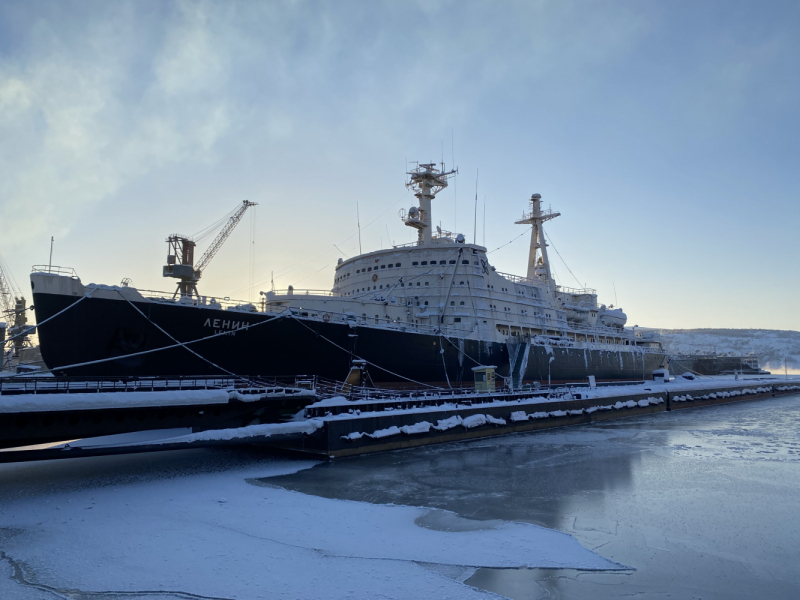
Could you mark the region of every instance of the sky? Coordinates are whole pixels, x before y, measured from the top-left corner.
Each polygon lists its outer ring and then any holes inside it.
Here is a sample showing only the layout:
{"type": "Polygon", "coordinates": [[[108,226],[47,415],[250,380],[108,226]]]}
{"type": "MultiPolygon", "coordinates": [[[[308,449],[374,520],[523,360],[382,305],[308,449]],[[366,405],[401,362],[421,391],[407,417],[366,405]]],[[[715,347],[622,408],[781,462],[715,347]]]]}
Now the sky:
{"type": "Polygon", "coordinates": [[[434,161],[457,166],[460,174],[433,202],[434,221],[486,246],[498,271],[525,275],[529,239],[515,223],[536,191],[562,216],[548,223],[553,268],[560,284],[597,288],[601,302],[623,306],[631,325],[671,328],[710,327],[800,329],[800,1],[779,1],[452,1],[92,2],[0,0],[0,251],[18,285],[27,292],[31,265],[47,264],[53,236],[53,264],[74,268],[84,283],[118,284],[126,276],[141,289],[173,291],[173,281],[161,278],[170,233],[197,233],[247,199],[256,203],[207,268],[199,285],[202,294],[253,300],[274,281],[275,288],[331,289],[336,259],[359,254],[358,217],[363,252],[415,240],[415,231],[402,225],[397,212],[416,203],[404,186],[409,163],[434,161]]]}

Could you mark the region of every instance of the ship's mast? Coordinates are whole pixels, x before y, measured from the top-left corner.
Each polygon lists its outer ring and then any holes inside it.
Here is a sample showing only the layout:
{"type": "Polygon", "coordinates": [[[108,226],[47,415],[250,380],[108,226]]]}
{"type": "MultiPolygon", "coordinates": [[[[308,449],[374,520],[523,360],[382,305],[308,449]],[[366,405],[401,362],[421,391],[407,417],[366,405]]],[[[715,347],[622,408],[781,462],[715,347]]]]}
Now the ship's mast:
{"type": "Polygon", "coordinates": [[[457,169],[445,172],[443,164],[441,172],[434,163],[419,164],[417,168],[407,173],[411,178],[406,184],[407,188],[412,189],[419,202],[419,206],[410,208],[408,214],[403,216],[405,224],[418,230],[418,243],[425,245],[432,243],[431,226],[432,222],[431,209],[431,202],[437,193],[448,186],[447,180],[457,173],[457,169]]]}
{"type": "Polygon", "coordinates": [[[538,279],[548,284],[552,283],[552,279],[543,227],[544,222],[561,215],[551,210],[541,211],[541,195],[537,193],[531,196],[532,209],[530,213],[524,213],[522,218],[514,223],[519,224],[528,224],[532,225],[527,278],[532,279],[538,279]]]}

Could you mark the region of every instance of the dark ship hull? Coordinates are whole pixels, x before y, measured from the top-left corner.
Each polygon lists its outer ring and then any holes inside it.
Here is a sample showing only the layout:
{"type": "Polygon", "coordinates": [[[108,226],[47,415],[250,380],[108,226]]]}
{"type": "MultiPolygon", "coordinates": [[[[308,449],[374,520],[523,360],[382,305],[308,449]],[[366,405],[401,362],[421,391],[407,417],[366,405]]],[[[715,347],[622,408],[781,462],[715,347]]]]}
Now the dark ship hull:
{"type": "MultiPolygon", "coordinates": [[[[327,322],[296,316],[234,311],[150,301],[132,303],[144,314],[140,314],[128,301],[87,297],[38,329],[43,361],[56,375],[89,376],[164,376],[233,374],[241,376],[275,377],[309,375],[341,381],[346,377],[355,358],[367,360],[370,379],[378,385],[409,385],[420,382],[432,384],[473,384],[472,368],[478,364],[495,365],[500,376],[512,375],[516,385],[529,381],[580,382],[592,374],[599,380],[643,379],[665,363],[665,353],[632,348],[628,350],[603,350],[530,344],[524,340],[514,343],[504,343],[457,339],[334,320],[327,322]],[[184,347],[175,343],[210,338],[184,347]]],[[[80,299],[65,294],[33,293],[36,316],[39,324],[80,299]]]]}
{"type": "Polygon", "coordinates": [[[752,357],[740,356],[706,355],[696,356],[678,356],[670,358],[670,371],[677,376],[687,372],[709,376],[731,374],[737,372],[743,374],[758,374],[762,373],[760,368],[750,363],[754,360],[752,357]]]}

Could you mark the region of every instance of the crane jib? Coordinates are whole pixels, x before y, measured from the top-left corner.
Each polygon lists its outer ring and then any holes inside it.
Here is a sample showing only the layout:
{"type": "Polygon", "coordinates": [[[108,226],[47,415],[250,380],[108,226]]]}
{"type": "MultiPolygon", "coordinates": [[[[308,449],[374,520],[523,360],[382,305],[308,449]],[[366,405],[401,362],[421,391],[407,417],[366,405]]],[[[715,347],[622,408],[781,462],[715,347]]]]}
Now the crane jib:
{"type": "Polygon", "coordinates": [[[204,270],[240,221],[246,211],[257,203],[244,200],[227,221],[198,262],[194,264],[194,250],[196,243],[189,237],[174,234],[167,239],[170,249],[167,259],[167,263],[163,268],[163,276],[180,279],[174,296],[193,296],[198,295],[197,284],[204,270]]]}

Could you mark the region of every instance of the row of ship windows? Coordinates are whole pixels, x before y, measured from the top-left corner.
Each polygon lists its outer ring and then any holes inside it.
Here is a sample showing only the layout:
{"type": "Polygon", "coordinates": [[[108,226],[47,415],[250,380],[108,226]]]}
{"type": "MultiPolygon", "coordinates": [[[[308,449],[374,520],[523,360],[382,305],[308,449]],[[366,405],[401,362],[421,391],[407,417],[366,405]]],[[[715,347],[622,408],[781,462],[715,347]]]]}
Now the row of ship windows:
{"type": "MultiPolygon", "coordinates": [[[[380,269],[400,267],[402,266],[402,263],[390,263],[387,265],[380,265],[380,268],[380,269]]],[[[369,267],[365,269],[360,269],[355,272],[358,274],[364,272],[373,272],[373,267],[369,267]]],[[[375,265],[374,270],[378,271],[379,267],[375,265]]]]}
{"type": "MultiPolygon", "coordinates": [[[[404,322],[402,318],[391,319],[387,318],[382,318],[378,315],[375,315],[375,324],[379,323],[382,321],[387,323],[391,322],[400,323],[404,322]]],[[[460,323],[462,318],[458,317],[454,317],[453,320],[454,323],[460,323]]],[[[365,312],[362,316],[362,320],[365,324],[368,318],[365,312]]],[[[414,320],[414,323],[418,323],[418,321],[414,320]]],[[[408,320],[411,322],[411,319],[408,320]]]]}
{"type": "MultiPolygon", "coordinates": [[[[383,319],[379,315],[375,315],[374,317],[376,325],[382,321],[388,323],[392,322],[397,323],[403,323],[403,318],[390,319],[385,317],[383,319]]],[[[300,315],[304,317],[309,317],[316,318],[320,316],[316,313],[301,312],[300,315]]],[[[366,313],[362,313],[362,322],[366,323],[369,318],[366,313]]],[[[453,317],[452,320],[453,323],[460,323],[462,318],[458,317],[453,317]]],[[[419,323],[415,319],[414,323],[419,323]]],[[[408,320],[411,322],[411,319],[408,320]]]]}
{"type": "MultiPolygon", "coordinates": [[[[412,266],[417,266],[419,265],[424,266],[428,265],[428,261],[421,261],[421,263],[417,261],[412,262],[412,266]]],[[[467,260],[462,260],[462,265],[469,265],[471,261],[467,260]]],[[[447,260],[442,260],[437,264],[443,265],[448,264],[447,260]]],[[[436,265],[438,261],[430,261],[430,265],[436,265]]],[[[456,264],[456,260],[450,260],[449,263],[450,264],[456,264]]],[[[474,265],[479,265],[478,261],[474,261],[474,265]]]]}
{"type": "MultiPolygon", "coordinates": [[[[402,266],[402,263],[390,263],[387,265],[382,265],[373,267],[369,267],[365,269],[359,269],[355,272],[358,274],[364,272],[370,272],[374,270],[390,268],[397,268],[402,266]]],[[[429,261],[413,261],[411,266],[428,266],[429,261]]],[[[444,265],[449,263],[446,260],[441,260],[437,264],[444,265]]],[[[462,260],[462,264],[466,265],[470,264],[470,260],[462,260]]],[[[430,265],[436,265],[437,261],[431,261],[430,260],[430,265]]],[[[449,264],[456,264],[456,260],[450,260],[449,264]]],[[[349,273],[339,278],[340,280],[349,276],[349,273]]],[[[477,260],[472,263],[477,266],[479,264],[477,260]]]]}
{"type": "MultiPolygon", "coordinates": [[[[343,295],[350,295],[354,293],[357,293],[366,291],[370,291],[369,285],[365,288],[356,289],[354,292],[348,292],[343,295]]],[[[384,285],[380,285],[378,286],[372,286],[372,290],[384,289],[384,285]]],[[[420,287],[422,282],[416,282],[416,287],[420,287]]],[[[465,285],[465,281],[460,281],[459,284],[461,286],[465,285]]],[[[405,287],[405,284],[401,282],[399,287],[405,287]]],[[[429,286],[429,282],[424,282],[424,286],[429,286]]],[[[413,287],[415,285],[413,283],[409,283],[409,287],[413,287]]],[[[385,286],[388,290],[391,286],[387,284],[388,285],[385,286]]]]}

